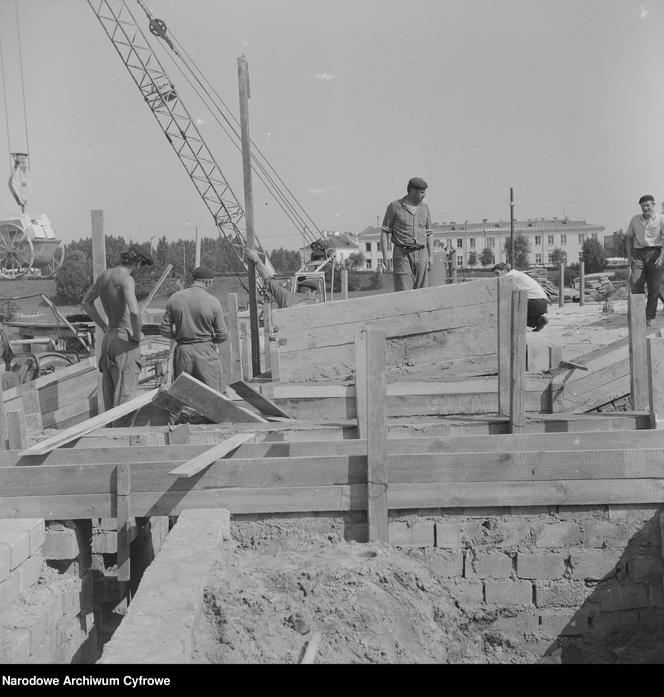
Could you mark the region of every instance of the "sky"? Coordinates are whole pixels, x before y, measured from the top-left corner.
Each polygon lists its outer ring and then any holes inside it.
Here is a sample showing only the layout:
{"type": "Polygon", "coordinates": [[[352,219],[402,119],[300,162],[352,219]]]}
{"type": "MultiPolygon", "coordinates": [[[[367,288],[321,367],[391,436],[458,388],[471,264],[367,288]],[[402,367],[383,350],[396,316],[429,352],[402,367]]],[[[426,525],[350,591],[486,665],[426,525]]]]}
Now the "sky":
{"type": "MultiPolygon", "coordinates": [[[[514,188],[516,218],[564,216],[606,226],[606,233],[626,227],[644,192],[664,201],[664,89],[664,2],[623,0],[380,0],[144,0],[149,10],[164,22],[236,116],[239,112],[237,58],[246,55],[250,77],[249,117],[251,138],[320,230],[359,231],[381,219],[388,203],[404,195],[409,177],[424,177],[429,184],[427,199],[434,222],[509,220],[509,188],[514,188]]],[[[0,27],[5,81],[0,118],[0,162],[10,166],[9,152],[29,149],[34,190],[28,211],[48,215],[58,236],[66,241],[90,236],[90,210],[104,210],[106,233],[141,242],[164,235],[170,240],[217,235],[211,218],[86,0],[0,0],[0,27]]],[[[241,155],[188,88],[156,39],[158,54],[239,201],[244,204],[241,155]]],[[[255,232],[266,249],[300,247],[301,234],[254,176],[255,232]]],[[[0,215],[14,215],[18,210],[7,188],[0,186],[0,215]]],[[[147,23],[135,0],[127,1],[145,29],[147,23]]]]}

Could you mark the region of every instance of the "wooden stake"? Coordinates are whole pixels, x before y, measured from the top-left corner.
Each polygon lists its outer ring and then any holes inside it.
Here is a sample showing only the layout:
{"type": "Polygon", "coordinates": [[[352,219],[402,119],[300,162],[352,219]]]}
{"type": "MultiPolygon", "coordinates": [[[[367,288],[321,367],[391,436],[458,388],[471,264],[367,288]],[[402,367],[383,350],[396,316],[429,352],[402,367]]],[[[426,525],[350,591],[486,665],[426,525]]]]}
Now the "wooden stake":
{"type": "Polygon", "coordinates": [[[366,326],[360,325],[355,326],[355,367],[356,407],[358,438],[362,439],[366,439],[367,419],[366,362],[366,326]]]}
{"type": "Polygon", "coordinates": [[[6,413],[7,420],[8,436],[8,450],[24,450],[27,446],[27,442],[25,420],[23,409],[12,411],[6,413]]]}
{"type": "Polygon", "coordinates": [[[511,368],[510,360],[512,329],[511,325],[512,309],[512,286],[507,278],[497,278],[497,335],[498,345],[497,349],[498,367],[498,413],[507,416],[510,412],[510,372],[511,368]]]}
{"type": "Polygon", "coordinates": [[[564,280],[565,264],[561,262],[559,270],[559,307],[562,308],[564,307],[564,280]]]}
{"type": "Polygon", "coordinates": [[[233,293],[228,293],[228,322],[229,338],[231,357],[231,367],[230,374],[231,382],[243,379],[242,364],[242,357],[238,309],[237,294],[233,293]]]}
{"type": "Polygon", "coordinates": [[[649,409],[649,384],[646,339],[645,310],[645,294],[629,294],[628,296],[629,359],[630,366],[631,409],[635,411],[642,411],[649,409]]]}
{"type": "Polygon", "coordinates": [[[513,434],[521,433],[525,425],[524,400],[526,356],[527,291],[513,291],[512,300],[511,335],[511,355],[510,370],[511,374],[510,393],[510,429],[513,434]]]}
{"type": "Polygon", "coordinates": [[[367,452],[367,485],[368,533],[369,541],[388,542],[388,488],[386,398],[386,338],[384,332],[371,328],[366,330],[366,343],[365,360],[366,370],[367,452]]]}
{"type": "Polygon", "coordinates": [[[250,334],[246,322],[240,322],[241,351],[242,373],[246,381],[252,378],[251,362],[250,358],[252,353],[250,334]]]}
{"type": "Polygon", "coordinates": [[[124,463],[117,466],[116,471],[116,495],[117,539],[117,578],[119,582],[130,582],[130,548],[129,529],[130,507],[131,472],[129,463],[124,463]]]}
{"type": "Polygon", "coordinates": [[[263,303],[263,328],[264,350],[264,362],[265,372],[271,371],[271,346],[270,341],[272,320],[271,322],[271,306],[270,302],[263,303]]]}
{"type": "Polygon", "coordinates": [[[647,357],[648,367],[650,425],[651,429],[664,430],[664,381],[661,379],[664,374],[664,339],[657,337],[649,337],[647,340],[647,357]]]}
{"type": "Polygon", "coordinates": [[[341,271],[341,292],[343,301],[348,299],[348,271],[345,267],[341,271]]]}
{"type": "Polygon", "coordinates": [[[580,306],[585,306],[585,265],[582,260],[579,265],[580,277],[580,306]]]}

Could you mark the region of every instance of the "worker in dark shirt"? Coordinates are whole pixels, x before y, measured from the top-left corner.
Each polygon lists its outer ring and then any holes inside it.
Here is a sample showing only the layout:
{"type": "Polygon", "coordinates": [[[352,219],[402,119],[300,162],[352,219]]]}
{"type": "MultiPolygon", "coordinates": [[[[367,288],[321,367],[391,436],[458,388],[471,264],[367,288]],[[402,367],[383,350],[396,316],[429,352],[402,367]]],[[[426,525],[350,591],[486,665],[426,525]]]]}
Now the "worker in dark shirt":
{"type": "Polygon", "coordinates": [[[220,301],[206,290],[214,277],[213,273],[205,267],[197,267],[193,272],[193,281],[190,287],[173,294],[168,301],[159,330],[161,335],[176,342],[173,361],[175,379],[182,373],[187,373],[217,391],[222,391],[222,370],[217,346],[225,341],[228,336],[220,301]]]}
{"type": "Polygon", "coordinates": [[[279,308],[291,307],[298,304],[319,302],[318,283],[314,280],[308,279],[305,277],[298,279],[297,288],[297,293],[291,292],[279,283],[260,260],[259,256],[256,250],[245,247],[245,253],[246,257],[254,262],[257,272],[264,280],[275,302],[279,308]]]}

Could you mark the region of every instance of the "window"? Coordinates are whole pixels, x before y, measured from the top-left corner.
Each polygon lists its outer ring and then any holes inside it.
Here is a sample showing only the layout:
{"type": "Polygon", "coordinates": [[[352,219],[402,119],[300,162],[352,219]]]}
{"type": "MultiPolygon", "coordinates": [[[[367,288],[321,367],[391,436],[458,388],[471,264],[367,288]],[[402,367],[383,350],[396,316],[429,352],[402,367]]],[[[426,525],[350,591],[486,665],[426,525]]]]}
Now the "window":
{"type": "Polygon", "coordinates": [[[463,239],[457,239],[457,245],[456,243],[457,248],[462,249],[463,247],[463,239]]]}
{"type": "Polygon", "coordinates": [[[550,245],[554,245],[554,237],[553,235],[549,235],[547,239],[547,244],[550,245]]]}
{"type": "Polygon", "coordinates": [[[365,261],[366,263],[366,267],[367,269],[371,269],[372,267],[372,260],[369,258],[368,257],[365,261]]]}
{"type": "Polygon", "coordinates": [[[538,266],[539,265],[542,263],[542,256],[540,253],[536,253],[535,256],[535,262],[538,266]]]}
{"type": "Polygon", "coordinates": [[[371,252],[371,242],[366,242],[365,245],[365,251],[367,252],[371,252]]]}
{"type": "Polygon", "coordinates": [[[495,238],[491,237],[490,237],[488,238],[487,239],[487,246],[490,247],[495,247],[495,238]]]}
{"type": "Polygon", "coordinates": [[[457,266],[459,267],[463,267],[463,258],[459,256],[458,258],[457,256],[457,266]]]}
{"type": "Polygon", "coordinates": [[[381,252],[381,243],[382,242],[378,241],[376,246],[377,252],[381,252]]]}
{"type": "Polygon", "coordinates": [[[553,254],[548,254],[548,262],[551,266],[554,262],[553,261],[553,254]]]}
{"type": "Polygon", "coordinates": [[[585,236],[583,234],[579,234],[578,237],[578,242],[582,244],[585,240],[585,236]]]}
{"type": "Polygon", "coordinates": [[[474,238],[470,238],[469,243],[469,247],[472,249],[476,248],[475,247],[475,240],[474,238]]]}
{"type": "Polygon", "coordinates": [[[535,236],[535,243],[536,245],[540,245],[542,240],[541,236],[535,236]]]}
{"type": "Polygon", "coordinates": [[[596,240],[598,239],[598,235],[597,233],[593,233],[592,236],[592,238],[596,240]]]}
{"type": "Polygon", "coordinates": [[[565,245],[567,242],[567,238],[566,234],[562,234],[560,237],[560,241],[561,245],[565,245]]]}

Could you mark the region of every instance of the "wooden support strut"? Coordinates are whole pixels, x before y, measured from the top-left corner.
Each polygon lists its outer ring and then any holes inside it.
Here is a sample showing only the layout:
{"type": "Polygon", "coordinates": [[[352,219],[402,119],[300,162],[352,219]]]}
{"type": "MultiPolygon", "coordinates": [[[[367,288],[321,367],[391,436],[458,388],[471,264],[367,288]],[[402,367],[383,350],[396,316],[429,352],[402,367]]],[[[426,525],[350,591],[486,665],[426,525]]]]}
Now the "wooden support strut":
{"type": "Polygon", "coordinates": [[[507,278],[497,278],[497,332],[498,388],[498,413],[507,416],[510,412],[510,385],[511,381],[510,374],[511,326],[512,307],[511,286],[507,278]]]}
{"type": "Polygon", "coordinates": [[[129,529],[131,482],[131,463],[122,463],[116,467],[116,504],[117,530],[117,578],[119,582],[130,582],[130,542],[129,529]]]}
{"type": "Polygon", "coordinates": [[[630,294],[628,296],[629,361],[630,365],[630,378],[631,408],[636,411],[647,410],[649,406],[649,386],[646,338],[645,311],[646,300],[643,294],[630,294]]]}
{"type": "Polygon", "coordinates": [[[522,433],[525,423],[524,396],[525,384],[526,356],[527,291],[513,291],[512,300],[511,337],[510,370],[511,374],[510,391],[510,429],[513,434],[522,433]]]}
{"type": "Polygon", "coordinates": [[[664,373],[664,339],[657,337],[649,337],[647,340],[647,356],[649,383],[649,396],[650,428],[659,430],[664,429],[664,383],[661,377],[664,373]]]}

